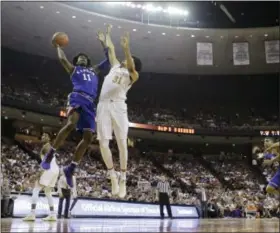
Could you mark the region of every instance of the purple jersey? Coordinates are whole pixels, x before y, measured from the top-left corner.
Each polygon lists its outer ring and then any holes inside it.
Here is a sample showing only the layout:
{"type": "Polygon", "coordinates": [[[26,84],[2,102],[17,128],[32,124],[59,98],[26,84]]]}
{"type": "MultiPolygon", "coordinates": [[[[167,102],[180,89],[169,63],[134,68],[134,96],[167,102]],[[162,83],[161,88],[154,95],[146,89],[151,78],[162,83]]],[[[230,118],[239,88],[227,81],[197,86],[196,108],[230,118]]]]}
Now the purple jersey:
{"type": "Polygon", "coordinates": [[[73,86],[73,91],[86,93],[87,94],[94,99],[97,97],[98,83],[98,77],[91,69],[80,66],[75,66],[74,70],[71,76],[71,78],[73,86]]]}

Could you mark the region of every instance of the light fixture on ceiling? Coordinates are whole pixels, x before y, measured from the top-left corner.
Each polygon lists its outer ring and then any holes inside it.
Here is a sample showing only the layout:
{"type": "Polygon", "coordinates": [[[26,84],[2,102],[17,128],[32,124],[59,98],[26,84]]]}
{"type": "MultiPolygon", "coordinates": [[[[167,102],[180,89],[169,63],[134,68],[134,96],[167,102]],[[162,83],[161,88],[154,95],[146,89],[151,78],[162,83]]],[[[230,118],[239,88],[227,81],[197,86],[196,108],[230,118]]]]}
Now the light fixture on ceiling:
{"type": "Polygon", "coordinates": [[[137,29],[133,29],[134,32],[138,30],[137,29]]]}
{"type": "Polygon", "coordinates": [[[162,35],[166,35],[166,33],[162,33],[162,35]]]}
{"type": "Polygon", "coordinates": [[[72,16],[73,19],[77,18],[75,17],[77,16],[72,16]]]}
{"type": "Polygon", "coordinates": [[[144,5],[139,3],[127,2],[107,2],[107,4],[112,5],[120,5],[132,8],[141,8],[144,10],[151,12],[162,12],[167,13],[171,15],[177,15],[186,16],[190,13],[186,10],[182,10],[178,8],[170,7],[164,9],[163,7],[159,6],[154,6],[153,4],[149,3],[144,5]]]}
{"type": "Polygon", "coordinates": [[[240,36],[235,36],[235,38],[238,38],[240,36]]]}
{"type": "Polygon", "coordinates": [[[44,9],[44,6],[40,6],[40,9],[44,9]]]}
{"type": "Polygon", "coordinates": [[[269,34],[264,34],[265,37],[269,36],[267,35],[269,34]]]}
{"type": "Polygon", "coordinates": [[[175,35],[178,37],[181,35],[179,34],[175,35]]]}
{"type": "Polygon", "coordinates": [[[209,36],[204,36],[207,38],[209,38],[209,36]]]}
{"type": "Polygon", "coordinates": [[[148,31],[148,34],[151,34],[151,31],[148,31]]]}
{"type": "Polygon", "coordinates": [[[93,21],[89,20],[88,20],[89,23],[93,21]]]}
{"type": "Polygon", "coordinates": [[[121,26],[118,26],[119,29],[121,29],[121,26]]]}
{"type": "Polygon", "coordinates": [[[194,36],[196,35],[191,35],[192,38],[196,37],[194,36]]]}
{"type": "Polygon", "coordinates": [[[60,11],[56,11],[57,14],[60,14],[60,11]]]}
{"type": "Polygon", "coordinates": [[[221,39],[225,38],[223,37],[225,36],[220,36],[221,39]]]}
{"type": "Polygon", "coordinates": [[[252,38],[254,36],[252,35],[248,36],[252,38]]]}

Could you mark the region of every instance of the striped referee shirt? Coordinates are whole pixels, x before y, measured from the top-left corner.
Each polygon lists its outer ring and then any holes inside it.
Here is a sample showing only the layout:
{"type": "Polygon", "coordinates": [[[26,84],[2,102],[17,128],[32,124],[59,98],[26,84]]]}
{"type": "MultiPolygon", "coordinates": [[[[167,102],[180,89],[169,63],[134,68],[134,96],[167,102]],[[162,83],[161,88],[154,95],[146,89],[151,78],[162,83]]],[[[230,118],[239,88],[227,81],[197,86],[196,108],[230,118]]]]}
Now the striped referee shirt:
{"type": "Polygon", "coordinates": [[[166,193],[168,194],[170,190],[170,188],[169,183],[165,181],[165,182],[160,181],[159,183],[158,181],[157,188],[160,193],[166,193]]]}

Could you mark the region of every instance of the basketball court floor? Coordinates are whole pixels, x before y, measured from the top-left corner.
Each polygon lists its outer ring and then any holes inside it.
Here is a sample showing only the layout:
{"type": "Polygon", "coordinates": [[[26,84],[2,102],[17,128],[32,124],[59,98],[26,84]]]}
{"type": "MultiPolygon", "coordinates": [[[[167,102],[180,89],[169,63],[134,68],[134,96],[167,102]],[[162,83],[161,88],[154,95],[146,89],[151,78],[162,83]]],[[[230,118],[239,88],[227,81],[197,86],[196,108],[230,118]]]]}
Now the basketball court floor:
{"type": "Polygon", "coordinates": [[[77,219],[59,220],[56,222],[44,222],[40,219],[38,219],[34,222],[24,222],[20,219],[1,219],[1,232],[280,232],[279,225],[279,219],[175,219],[171,220],[149,219],[91,219],[85,219],[75,218],[77,219]]]}

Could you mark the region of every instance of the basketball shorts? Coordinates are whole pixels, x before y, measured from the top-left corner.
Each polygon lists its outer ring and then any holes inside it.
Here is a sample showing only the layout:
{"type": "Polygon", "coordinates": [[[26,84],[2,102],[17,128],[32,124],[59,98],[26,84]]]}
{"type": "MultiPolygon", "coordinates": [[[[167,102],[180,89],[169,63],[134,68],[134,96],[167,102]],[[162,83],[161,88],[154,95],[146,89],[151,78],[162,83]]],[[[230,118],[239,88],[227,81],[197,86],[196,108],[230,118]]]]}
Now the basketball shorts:
{"type": "Polygon", "coordinates": [[[44,186],[47,187],[55,187],[57,181],[59,176],[59,168],[57,164],[55,159],[54,158],[51,162],[51,166],[49,170],[44,170],[41,175],[39,179],[39,184],[44,186]]]}
{"type": "Polygon", "coordinates": [[[69,116],[73,111],[77,111],[80,115],[76,128],[77,130],[82,132],[86,130],[90,131],[95,132],[95,105],[92,98],[91,97],[87,97],[81,94],[76,92],[73,92],[68,95],[67,112],[67,116],[69,116]]]}
{"type": "Polygon", "coordinates": [[[275,189],[279,189],[280,187],[280,168],[279,168],[274,176],[270,181],[268,185],[275,188],[275,189]]]}
{"type": "Polygon", "coordinates": [[[101,101],[98,103],[97,110],[96,123],[97,121],[97,139],[100,140],[111,140],[112,138],[112,133],[114,132],[115,137],[118,139],[127,139],[128,134],[129,124],[127,109],[127,106],[125,102],[118,102],[110,100],[106,101],[101,101]]]}

